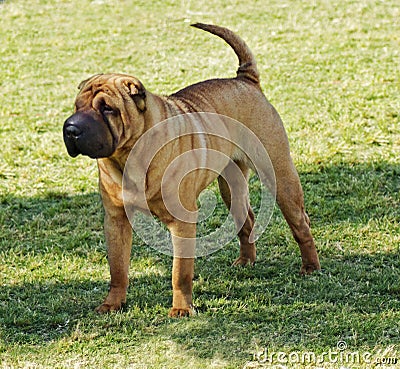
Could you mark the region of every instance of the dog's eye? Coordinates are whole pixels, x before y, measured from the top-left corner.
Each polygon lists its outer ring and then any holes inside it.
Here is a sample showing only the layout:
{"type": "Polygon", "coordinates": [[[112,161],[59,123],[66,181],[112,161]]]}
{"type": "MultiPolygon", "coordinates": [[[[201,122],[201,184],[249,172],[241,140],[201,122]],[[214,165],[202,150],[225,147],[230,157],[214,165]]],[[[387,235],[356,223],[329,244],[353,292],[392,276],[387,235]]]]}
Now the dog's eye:
{"type": "Polygon", "coordinates": [[[114,112],[113,108],[106,104],[104,104],[102,108],[102,112],[106,114],[110,114],[114,112]]]}

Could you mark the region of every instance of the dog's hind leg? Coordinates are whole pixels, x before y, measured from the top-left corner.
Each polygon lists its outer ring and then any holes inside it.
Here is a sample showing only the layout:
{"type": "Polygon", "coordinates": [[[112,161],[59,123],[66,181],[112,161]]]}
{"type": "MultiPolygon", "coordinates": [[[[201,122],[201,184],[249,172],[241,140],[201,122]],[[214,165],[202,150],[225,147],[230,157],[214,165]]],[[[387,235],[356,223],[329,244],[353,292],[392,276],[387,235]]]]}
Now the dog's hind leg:
{"type": "Polygon", "coordinates": [[[276,175],[277,183],[277,202],[287,222],[290,227],[294,237],[300,248],[302,261],[301,274],[309,274],[316,270],[320,270],[320,263],[312,234],[310,228],[310,222],[304,208],[304,202],[303,193],[298,174],[292,163],[285,167],[285,171],[276,175]]]}
{"type": "Polygon", "coordinates": [[[250,236],[254,226],[254,214],[250,206],[249,197],[248,184],[247,182],[249,170],[242,162],[230,163],[224,170],[218,178],[218,183],[222,198],[227,207],[230,211],[234,219],[238,233],[238,235],[240,242],[240,255],[232,265],[241,265],[254,264],[256,257],[256,248],[254,243],[250,238],[250,236]],[[233,167],[238,166],[242,175],[238,175],[238,169],[233,167]]]}

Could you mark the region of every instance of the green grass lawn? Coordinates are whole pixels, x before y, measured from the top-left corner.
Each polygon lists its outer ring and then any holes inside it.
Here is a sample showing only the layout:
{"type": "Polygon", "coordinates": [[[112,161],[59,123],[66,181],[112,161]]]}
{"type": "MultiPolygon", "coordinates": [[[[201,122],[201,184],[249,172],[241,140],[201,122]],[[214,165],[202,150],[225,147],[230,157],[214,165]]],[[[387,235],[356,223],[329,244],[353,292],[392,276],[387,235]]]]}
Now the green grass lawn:
{"type": "MultiPolygon", "coordinates": [[[[317,355],[336,350],[339,340],[348,344],[343,353],[372,353],[374,360],[397,358],[397,363],[382,367],[400,367],[400,97],[400,8],[397,0],[271,1],[210,0],[204,3],[190,0],[148,1],[41,1],[7,0],[0,3],[0,368],[271,368],[264,353],[283,352],[293,360],[286,367],[307,367],[294,359],[310,351],[317,355]],[[257,58],[264,92],[280,113],[286,125],[294,159],[299,170],[324,272],[304,278],[299,276],[300,253],[278,209],[274,213],[272,221],[258,243],[258,263],[252,268],[233,268],[229,265],[239,253],[236,240],[211,256],[197,259],[194,298],[198,313],[194,318],[177,320],[166,317],[172,300],[170,277],[172,259],[153,250],[136,237],[133,244],[128,301],[124,311],[99,317],[93,310],[106,295],[109,277],[102,226],[102,207],[98,193],[96,162],[85,157],[69,158],[64,147],[61,133],[64,120],[71,114],[79,81],[100,72],[123,72],[137,76],[150,91],[167,94],[205,78],[234,76],[238,64],[233,51],[217,38],[188,26],[197,20],[231,27],[247,41],[257,58]]],[[[372,368],[367,362],[351,363],[325,359],[320,368],[372,368]]]]}

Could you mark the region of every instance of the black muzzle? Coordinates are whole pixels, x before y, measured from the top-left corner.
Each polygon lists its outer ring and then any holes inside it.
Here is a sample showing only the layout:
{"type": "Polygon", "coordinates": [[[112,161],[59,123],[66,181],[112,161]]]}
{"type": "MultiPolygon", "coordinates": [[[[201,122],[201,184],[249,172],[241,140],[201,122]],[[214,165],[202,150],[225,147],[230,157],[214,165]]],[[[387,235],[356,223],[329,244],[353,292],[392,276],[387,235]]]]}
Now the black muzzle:
{"type": "Polygon", "coordinates": [[[102,158],[111,156],[115,150],[115,141],[111,131],[107,123],[102,119],[96,119],[91,114],[83,112],[77,112],[65,121],[63,128],[63,137],[68,153],[71,157],[75,157],[80,154],[88,156],[92,158],[102,158]]]}

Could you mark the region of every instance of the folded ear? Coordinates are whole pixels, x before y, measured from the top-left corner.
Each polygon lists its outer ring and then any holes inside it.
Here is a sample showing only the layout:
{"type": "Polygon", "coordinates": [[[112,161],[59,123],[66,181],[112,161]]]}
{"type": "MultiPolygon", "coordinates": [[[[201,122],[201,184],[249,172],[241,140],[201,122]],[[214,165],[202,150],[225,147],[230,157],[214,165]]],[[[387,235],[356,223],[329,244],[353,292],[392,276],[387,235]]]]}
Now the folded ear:
{"type": "Polygon", "coordinates": [[[143,112],[146,111],[146,91],[143,85],[139,80],[135,79],[131,79],[124,81],[124,86],[131,97],[135,103],[139,111],[143,112]]]}
{"type": "Polygon", "coordinates": [[[92,76],[87,79],[82,81],[78,86],[78,89],[81,90],[86,84],[88,82],[97,77],[103,75],[101,74],[96,74],[92,76]]]}
{"type": "Polygon", "coordinates": [[[85,80],[84,80],[81,82],[80,83],[78,86],[78,90],[81,90],[88,81],[90,78],[85,80]]]}

